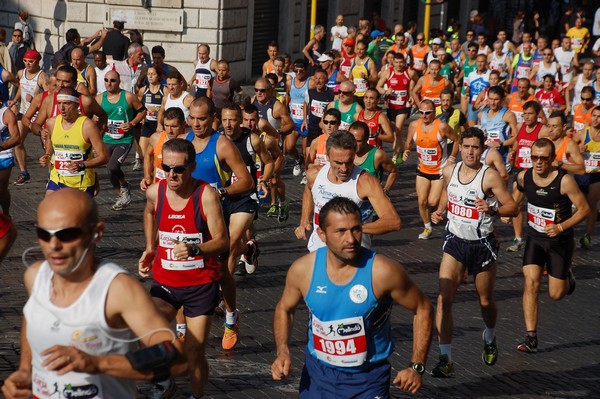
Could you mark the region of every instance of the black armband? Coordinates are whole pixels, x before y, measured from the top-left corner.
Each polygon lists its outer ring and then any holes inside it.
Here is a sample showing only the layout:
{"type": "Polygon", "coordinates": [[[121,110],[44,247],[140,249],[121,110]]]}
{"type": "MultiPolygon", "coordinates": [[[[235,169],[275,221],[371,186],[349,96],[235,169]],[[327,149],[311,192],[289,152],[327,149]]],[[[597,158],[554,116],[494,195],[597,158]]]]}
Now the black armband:
{"type": "Polygon", "coordinates": [[[143,103],[142,106],[138,109],[134,110],[134,119],[136,115],[146,110],[147,110],[147,109],[143,103]]]}
{"type": "Polygon", "coordinates": [[[517,188],[520,192],[524,192],[524,186],[523,186],[519,183],[518,176],[517,176],[516,180],[516,184],[517,188]]]}
{"type": "Polygon", "coordinates": [[[134,369],[140,371],[152,371],[154,375],[152,382],[162,381],[168,378],[171,375],[169,369],[171,364],[177,356],[177,351],[171,341],[164,341],[164,342],[132,352],[124,354],[134,369]]]}

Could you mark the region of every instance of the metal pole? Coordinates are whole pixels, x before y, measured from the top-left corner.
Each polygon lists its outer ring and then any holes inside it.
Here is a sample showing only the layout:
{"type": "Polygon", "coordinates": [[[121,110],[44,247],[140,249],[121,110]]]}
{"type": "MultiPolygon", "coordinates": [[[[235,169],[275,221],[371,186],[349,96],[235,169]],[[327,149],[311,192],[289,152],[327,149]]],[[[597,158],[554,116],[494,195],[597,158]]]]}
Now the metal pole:
{"type": "Polygon", "coordinates": [[[424,45],[428,45],[428,40],[430,27],[431,7],[431,0],[426,0],[425,4],[424,25],[424,45]]]}
{"type": "Polygon", "coordinates": [[[317,5],[317,0],[311,0],[311,19],[310,38],[312,39],[314,36],[314,29],[316,25],[317,5]]]}

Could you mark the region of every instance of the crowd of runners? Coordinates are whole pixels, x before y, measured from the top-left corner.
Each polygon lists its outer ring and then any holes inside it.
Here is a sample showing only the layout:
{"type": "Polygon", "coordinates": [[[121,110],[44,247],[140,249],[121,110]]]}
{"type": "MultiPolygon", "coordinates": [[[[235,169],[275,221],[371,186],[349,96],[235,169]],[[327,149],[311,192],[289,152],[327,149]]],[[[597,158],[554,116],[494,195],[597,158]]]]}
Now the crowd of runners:
{"type": "Polygon", "coordinates": [[[259,217],[275,218],[279,224],[289,223],[290,203],[282,176],[284,163],[293,161],[291,184],[305,185],[295,237],[307,241],[308,254],[291,265],[284,292],[275,312],[274,331],[277,355],[272,367],[273,379],[283,379],[290,371],[288,340],[295,307],[304,299],[310,311],[307,355],[300,387],[301,397],[389,397],[390,378],[389,356],[394,349],[389,318],[392,301],[415,313],[413,356],[392,382],[414,394],[421,386],[434,323],[438,334],[439,362],[430,368],[432,377],[453,377],[452,345],[452,304],[460,283],[473,274],[484,324],[481,360],[491,367],[498,359],[495,330],[497,312],[493,294],[499,245],[494,230],[495,218],[514,227],[514,238],[505,251],[523,253],[525,334],[516,349],[529,354],[537,351],[538,296],[541,279],[547,274],[549,296],[557,301],[576,289],[571,264],[576,244],[574,226],[586,222],[578,242],[583,249],[591,247],[600,196],[600,93],[600,39],[590,47],[591,37],[580,16],[560,38],[534,37],[526,32],[514,44],[503,30],[492,37],[468,28],[464,38],[455,30],[426,35],[413,23],[386,28],[384,23],[361,19],[357,27],[346,27],[341,14],[330,31],[319,25],[298,59],[281,53],[276,42],[269,43],[261,77],[254,82],[254,95],[249,98],[229,71],[228,61],[212,59],[208,44],[198,44],[193,76],[188,80],[169,63],[163,46],[148,47],[123,35],[124,21],[117,16],[112,27],[83,40],[74,28],[66,32],[67,44],[52,56],[52,68],[41,68],[42,55],[24,37],[27,15],[22,15],[20,29],[13,29],[13,51],[1,60],[0,173],[1,240],[14,241],[10,191],[29,182],[32,158],[23,145],[29,133],[40,137],[38,164],[48,169],[45,199],[41,202],[36,230],[46,260],[29,268],[24,279],[31,298],[25,308],[21,367],[4,382],[5,397],[51,397],[55,389],[90,389],[96,397],[129,397],[134,387],[122,378],[153,380],[153,398],[172,398],[177,388],[172,376],[188,371],[192,385],[192,398],[202,398],[208,375],[205,347],[213,315],[224,316],[223,349],[234,350],[241,332],[234,274],[253,274],[261,257],[253,223],[259,217]],[[371,251],[372,237],[401,229],[401,219],[390,199],[401,168],[416,152],[415,211],[424,226],[416,241],[444,235],[439,277],[440,289],[435,310],[399,263],[371,251]],[[128,213],[133,189],[145,191],[148,201],[142,216],[146,247],[139,261],[139,275],[154,279],[149,294],[117,265],[94,258],[95,246],[105,232],[93,199],[107,173],[117,196],[111,210],[128,213]],[[141,182],[133,182],[124,160],[135,151],[133,170],[144,171],[141,182]],[[139,336],[143,348],[132,352],[127,340],[139,336]],[[27,330],[27,319],[41,319],[39,331],[27,330]],[[10,190],[11,169],[16,165],[20,171],[10,190]]]}

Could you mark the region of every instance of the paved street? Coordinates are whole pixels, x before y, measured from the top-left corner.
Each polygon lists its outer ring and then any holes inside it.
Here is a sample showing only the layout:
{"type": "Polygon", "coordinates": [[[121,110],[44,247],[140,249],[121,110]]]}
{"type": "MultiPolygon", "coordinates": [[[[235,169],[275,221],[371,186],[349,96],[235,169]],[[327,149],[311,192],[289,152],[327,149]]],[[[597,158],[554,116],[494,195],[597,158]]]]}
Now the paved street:
{"type": "MultiPolygon", "coordinates": [[[[469,283],[460,288],[455,301],[453,354],[456,370],[456,379],[440,380],[426,375],[422,389],[416,398],[600,398],[600,260],[600,238],[594,237],[592,249],[588,251],[577,250],[575,256],[576,293],[555,304],[545,293],[540,294],[539,353],[532,355],[516,352],[516,344],[525,336],[521,306],[522,278],[520,267],[521,253],[511,254],[504,251],[512,236],[512,229],[498,223],[498,235],[502,244],[495,295],[499,311],[497,330],[499,361],[494,367],[488,367],[481,360],[483,325],[473,284],[469,283]]],[[[261,253],[258,269],[254,275],[238,277],[238,301],[241,312],[241,341],[235,350],[228,352],[221,350],[222,320],[215,317],[207,350],[211,371],[206,394],[212,398],[296,398],[306,339],[307,308],[301,307],[297,313],[291,344],[294,363],[292,374],[285,383],[271,381],[270,365],[276,355],[272,335],[273,310],[281,294],[287,270],[291,262],[306,252],[305,244],[295,239],[292,231],[299,221],[302,187],[291,173],[292,165],[289,161],[283,172],[290,202],[290,221],[280,226],[275,219],[266,219],[264,207],[256,226],[261,253]]],[[[26,249],[37,245],[34,232],[37,205],[44,194],[44,170],[33,161],[41,155],[37,138],[29,137],[27,142],[32,182],[22,187],[10,186],[13,204],[11,213],[19,231],[19,237],[9,256],[2,263],[2,282],[0,289],[0,381],[17,368],[19,360],[19,328],[26,295],[22,282],[23,266],[21,256],[26,249]]],[[[434,302],[438,293],[437,272],[440,259],[443,229],[438,226],[429,242],[415,239],[422,229],[418,216],[414,188],[415,158],[406,165],[402,165],[399,180],[392,192],[392,198],[402,219],[402,231],[375,239],[372,248],[402,263],[419,286],[434,302]]],[[[108,231],[100,244],[99,254],[115,261],[134,273],[143,248],[142,213],[146,198],[139,188],[140,172],[132,172],[128,161],[125,172],[133,187],[131,207],[119,213],[111,210],[114,194],[109,186],[106,170],[101,170],[102,190],[97,200],[108,231]]],[[[396,349],[391,361],[397,371],[408,363],[412,344],[412,319],[409,313],[396,306],[392,318],[396,349]]],[[[189,381],[182,377],[178,382],[180,399],[190,395],[189,381]]],[[[435,337],[427,363],[428,371],[436,362],[439,354],[435,337]]],[[[26,258],[30,262],[41,255],[35,248],[26,258]]],[[[393,397],[410,397],[393,387],[393,397]]],[[[149,384],[141,384],[140,393],[148,392],[149,384]]]]}

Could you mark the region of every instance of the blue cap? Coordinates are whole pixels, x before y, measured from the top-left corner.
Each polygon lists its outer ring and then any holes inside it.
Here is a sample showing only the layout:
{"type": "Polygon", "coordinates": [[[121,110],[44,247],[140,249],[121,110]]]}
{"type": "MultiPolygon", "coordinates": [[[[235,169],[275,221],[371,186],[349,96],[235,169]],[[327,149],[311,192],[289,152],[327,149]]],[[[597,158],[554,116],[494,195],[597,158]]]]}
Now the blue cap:
{"type": "Polygon", "coordinates": [[[380,36],[384,36],[384,32],[377,30],[373,30],[371,34],[371,38],[375,38],[380,36]]]}

